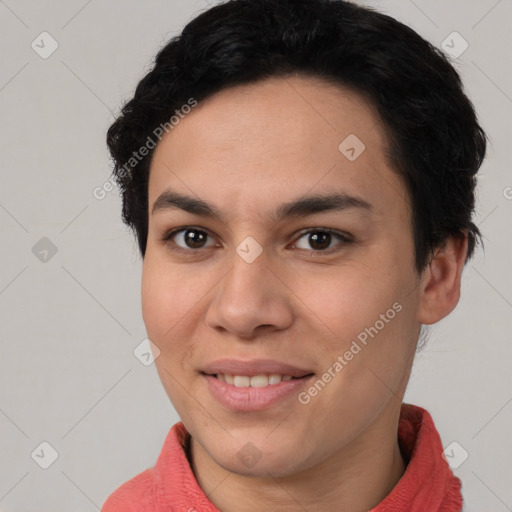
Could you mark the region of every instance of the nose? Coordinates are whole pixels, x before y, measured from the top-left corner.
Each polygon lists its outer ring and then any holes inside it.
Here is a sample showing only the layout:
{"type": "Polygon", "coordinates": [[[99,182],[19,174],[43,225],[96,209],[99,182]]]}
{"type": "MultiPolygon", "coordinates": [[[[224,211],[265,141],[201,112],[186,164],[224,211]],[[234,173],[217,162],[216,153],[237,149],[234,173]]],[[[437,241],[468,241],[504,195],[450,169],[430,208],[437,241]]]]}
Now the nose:
{"type": "Polygon", "coordinates": [[[292,292],[285,282],[283,276],[279,276],[279,269],[277,264],[272,266],[264,251],[259,257],[250,263],[236,253],[234,254],[232,267],[215,289],[215,293],[207,311],[206,320],[208,325],[215,330],[230,334],[237,338],[252,339],[266,332],[278,331],[288,328],[293,320],[293,311],[291,305],[292,292]]]}

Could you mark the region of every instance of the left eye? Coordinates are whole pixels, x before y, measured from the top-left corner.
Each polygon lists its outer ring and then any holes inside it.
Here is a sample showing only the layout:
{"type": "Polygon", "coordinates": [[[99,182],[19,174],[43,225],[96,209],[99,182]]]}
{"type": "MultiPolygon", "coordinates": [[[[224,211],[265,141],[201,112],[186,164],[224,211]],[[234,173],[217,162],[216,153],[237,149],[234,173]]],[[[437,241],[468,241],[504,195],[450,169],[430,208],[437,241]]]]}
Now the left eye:
{"type": "Polygon", "coordinates": [[[316,230],[311,230],[302,234],[298,240],[305,239],[307,244],[311,247],[298,247],[299,244],[296,241],[293,245],[300,249],[311,250],[319,252],[327,252],[326,249],[332,249],[331,243],[336,239],[338,240],[338,244],[334,245],[347,244],[352,241],[347,236],[329,229],[318,229],[316,230]]]}

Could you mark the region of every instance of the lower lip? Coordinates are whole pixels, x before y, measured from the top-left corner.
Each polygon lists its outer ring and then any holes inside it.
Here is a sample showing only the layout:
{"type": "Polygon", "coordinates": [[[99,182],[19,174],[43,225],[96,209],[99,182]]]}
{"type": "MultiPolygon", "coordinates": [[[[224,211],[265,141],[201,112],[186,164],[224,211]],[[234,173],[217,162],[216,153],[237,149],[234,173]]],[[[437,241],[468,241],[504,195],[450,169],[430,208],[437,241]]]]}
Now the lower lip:
{"type": "Polygon", "coordinates": [[[263,387],[238,387],[219,380],[214,376],[202,374],[207,382],[210,392],[217,401],[230,410],[239,411],[257,411],[266,409],[292,395],[297,394],[300,390],[306,386],[313,376],[312,375],[298,379],[294,379],[263,387]]]}

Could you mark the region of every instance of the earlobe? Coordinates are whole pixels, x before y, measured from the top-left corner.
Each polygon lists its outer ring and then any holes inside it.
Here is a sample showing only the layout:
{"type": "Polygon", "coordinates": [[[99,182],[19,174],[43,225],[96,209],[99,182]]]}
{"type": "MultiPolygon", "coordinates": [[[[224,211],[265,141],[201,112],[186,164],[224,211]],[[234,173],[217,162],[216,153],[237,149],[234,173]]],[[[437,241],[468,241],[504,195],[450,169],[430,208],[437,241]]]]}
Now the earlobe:
{"type": "Polygon", "coordinates": [[[461,276],[467,252],[468,242],[467,233],[462,236],[450,236],[443,247],[438,248],[427,267],[423,271],[420,282],[419,297],[417,317],[418,322],[429,325],[437,322],[448,315],[456,306],[460,297],[461,276]]]}

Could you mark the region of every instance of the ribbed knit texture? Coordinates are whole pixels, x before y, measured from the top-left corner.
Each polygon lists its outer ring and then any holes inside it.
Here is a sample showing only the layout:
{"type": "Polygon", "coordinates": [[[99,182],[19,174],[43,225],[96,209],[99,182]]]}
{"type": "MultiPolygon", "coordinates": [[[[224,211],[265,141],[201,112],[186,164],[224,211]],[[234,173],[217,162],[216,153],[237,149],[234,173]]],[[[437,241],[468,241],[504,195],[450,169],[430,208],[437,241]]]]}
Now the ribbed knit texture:
{"type": "MultiPolygon", "coordinates": [[[[440,437],[428,411],[415,405],[402,403],[398,431],[400,448],[407,464],[406,471],[393,489],[383,501],[368,512],[458,512],[462,510],[461,482],[453,473],[448,464],[441,456],[443,449],[440,437]]],[[[182,422],[178,422],[170,430],[166,438],[161,452],[154,467],[147,469],[122,485],[109,496],[102,508],[102,512],[220,512],[217,508],[209,501],[196,480],[187,458],[185,450],[189,435],[182,422]]]]}

